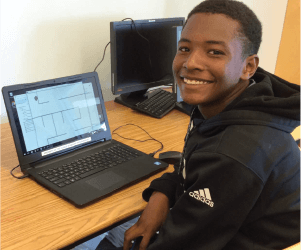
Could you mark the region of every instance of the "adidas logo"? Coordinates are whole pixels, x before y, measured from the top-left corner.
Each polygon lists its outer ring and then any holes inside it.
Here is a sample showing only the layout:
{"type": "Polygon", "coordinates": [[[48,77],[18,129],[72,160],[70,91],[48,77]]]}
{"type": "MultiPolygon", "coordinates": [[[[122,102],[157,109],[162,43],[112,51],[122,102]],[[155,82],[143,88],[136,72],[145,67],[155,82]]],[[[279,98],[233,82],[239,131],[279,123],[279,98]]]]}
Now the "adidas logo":
{"type": "Polygon", "coordinates": [[[201,189],[197,191],[191,192],[189,192],[189,195],[194,198],[210,206],[211,207],[215,206],[214,205],[214,203],[211,199],[211,196],[208,188],[203,188],[205,189],[201,189]]]}

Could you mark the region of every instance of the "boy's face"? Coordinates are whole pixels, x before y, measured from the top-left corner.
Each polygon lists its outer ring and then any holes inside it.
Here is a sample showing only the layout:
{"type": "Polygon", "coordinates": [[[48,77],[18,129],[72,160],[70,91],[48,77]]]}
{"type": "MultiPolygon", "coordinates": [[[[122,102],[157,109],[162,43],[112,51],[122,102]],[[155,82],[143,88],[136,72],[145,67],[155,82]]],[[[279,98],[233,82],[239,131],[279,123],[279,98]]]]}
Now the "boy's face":
{"type": "Polygon", "coordinates": [[[240,80],[244,66],[244,62],[242,59],[242,44],[237,35],[237,31],[240,26],[238,22],[229,18],[222,14],[210,14],[198,13],[191,16],[188,20],[182,32],[179,43],[178,50],[173,62],[173,68],[174,76],[179,87],[183,100],[188,103],[194,105],[199,105],[200,109],[212,109],[219,110],[224,108],[228,103],[234,99],[247,87],[248,80],[240,80]]]}

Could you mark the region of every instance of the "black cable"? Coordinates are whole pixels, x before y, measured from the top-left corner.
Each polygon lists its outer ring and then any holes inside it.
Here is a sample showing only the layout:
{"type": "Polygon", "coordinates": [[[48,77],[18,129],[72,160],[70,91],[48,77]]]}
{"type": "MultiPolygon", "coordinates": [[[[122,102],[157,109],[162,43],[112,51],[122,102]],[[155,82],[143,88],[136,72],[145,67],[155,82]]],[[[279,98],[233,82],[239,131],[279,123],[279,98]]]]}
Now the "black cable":
{"type": "Polygon", "coordinates": [[[14,175],[13,173],[13,169],[14,171],[17,167],[21,167],[20,166],[19,164],[18,166],[14,167],[10,172],[13,177],[18,179],[22,179],[27,177],[30,175],[26,175],[28,174],[19,177],[14,175]]]}
{"type": "Polygon", "coordinates": [[[151,70],[152,77],[154,81],[154,78],[152,69],[152,67],[153,69],[151,60],[150,56],[150,52],[151,50],[150,45],[150,41],[142,35],[140,33],[137,29],[137,28],[133,19],[131,18],[126,18],[121,21],[124,21],[128,19],[130,19],[134,25],[136,32],[144,39],[148,42],[149,52],[149,59],[148,57],[149,61],[151,70]]]}
{"type": "Polygon", "coordinates": [[[101,60],[95,68],[94,71],[95,72],[97,68],[101,63],[104,59],[107,46],[112,42],[108,42],[108,43],[105,47],[102,60],[101,60]]]}
{"type": "Polygon", "coordinates": [[[158,140],[154,138],[145,130],[139,126],[134,124],[127,124],[120,126],[113,131],[112,134],[115,134],[122,138],[127,140],[131,140],[140,142],[144,142],[148,141],[153,140],[161,144],[161,145],[160,149],[157,150],[152,153],[148,154],[151,155],[153,157],[156,153],[162,151],[164,147],[162,142],[161,142],[158,140]],[[145,132],[150,138],[151,139],[142,140],[138,140],[130,138],[127,138],[122,136],[115,132],[117,130],[121,128],[121,127],[128,126],[128,125],[135,126],[139,128],[145,132]]]}
{"type": "Polygon", "coordinates": [[[130,19],[134,25],[136,32],[149,43],[150,43],[149,40],[142,35],[140,33],[137,29],[134,21],[132,18],[126,18],[120,21],[126,21],[124,20],[130,19]]]}
{"type": "MultiPolygon", "coordinates": [[[[149,48],[149,61],[151,69],[152,76],[154,80],[154,78],[152,70],[152,65],[150,55],[150,41],[142,35],[139,32],[136,27],[134,20],[131,18],[126,18],[121,21],[123,21],[129,19],[131,20],[134,25],[136,32],[143,38],[148,42],[149,48]]],[[[108,42],[108,43],[105,47],[102,60],[101,60],[95,68],[94,71],[95,72],[97,68],[102,62],[104,59],[107,46],[112,42],[108,42]]]]}

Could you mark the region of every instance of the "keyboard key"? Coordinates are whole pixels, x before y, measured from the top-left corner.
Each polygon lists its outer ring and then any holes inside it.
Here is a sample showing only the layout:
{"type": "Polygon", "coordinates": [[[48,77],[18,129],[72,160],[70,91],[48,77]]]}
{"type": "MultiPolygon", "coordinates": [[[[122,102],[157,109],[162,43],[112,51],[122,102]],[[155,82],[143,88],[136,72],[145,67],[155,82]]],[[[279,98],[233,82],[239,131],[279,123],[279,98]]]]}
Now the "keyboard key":
{"type": "Polygon", "coordinates": [[[79,177],[84,178],[96,173],[101,171],[105,169],[106,168],[96,168],[96,169],[89,171],[80,175],[79,176],[79,177]]]}
{"type": "Polygon", "coordinates": [[[59,179],[58,177],[54,177],[54,178],[49,179],[49,181],[53,182],[59,179]]]}
{"type": "Polygon", "coordinates": [[[53,182],[53,183],[57,185],[58,184],[67,180],[63,178],[61,179],[59,179],[53,182]]]}
{"type": "Polygon", "coordinates": [[[49,175],[44,178],[48,180],[54,178],[54,176],[53,175],[49,175]]]}

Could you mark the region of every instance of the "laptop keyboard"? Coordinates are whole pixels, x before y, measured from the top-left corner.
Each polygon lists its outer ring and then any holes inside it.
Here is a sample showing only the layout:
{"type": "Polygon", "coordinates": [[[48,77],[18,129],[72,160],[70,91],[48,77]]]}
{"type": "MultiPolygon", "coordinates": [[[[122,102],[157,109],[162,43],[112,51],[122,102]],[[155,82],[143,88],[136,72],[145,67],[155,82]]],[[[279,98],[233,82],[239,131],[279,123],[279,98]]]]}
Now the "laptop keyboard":
{"type": "Polygon", "coordinates": [[[56,168],[49,169],[45,171],[38,173],[44,178],[60,187],[64,187],[91,175],[104,170],[133,159],[141,155],[140,154],[125,147],[118,145],[114,145],[114,146],[76,160],[68,164],[65,164],[56,168]]]}

